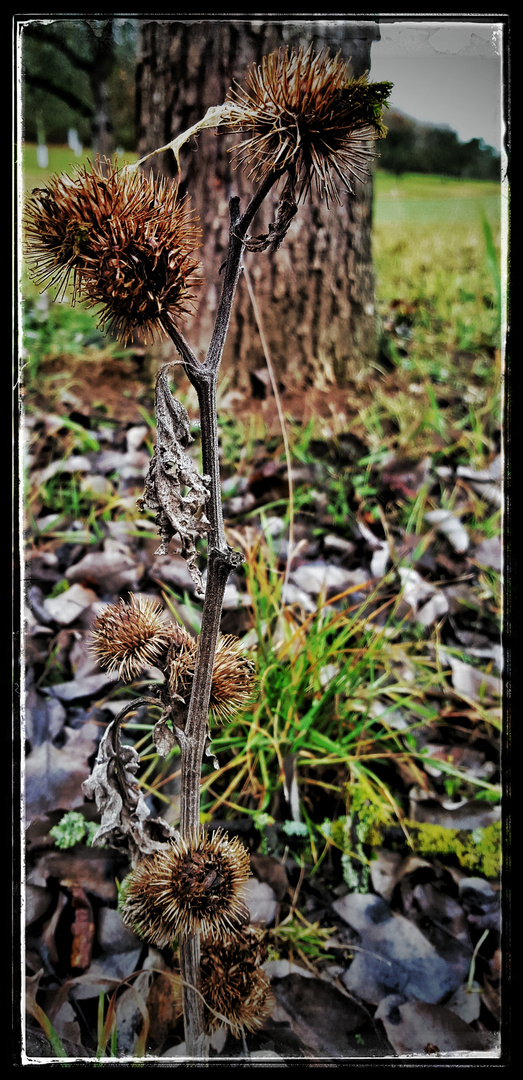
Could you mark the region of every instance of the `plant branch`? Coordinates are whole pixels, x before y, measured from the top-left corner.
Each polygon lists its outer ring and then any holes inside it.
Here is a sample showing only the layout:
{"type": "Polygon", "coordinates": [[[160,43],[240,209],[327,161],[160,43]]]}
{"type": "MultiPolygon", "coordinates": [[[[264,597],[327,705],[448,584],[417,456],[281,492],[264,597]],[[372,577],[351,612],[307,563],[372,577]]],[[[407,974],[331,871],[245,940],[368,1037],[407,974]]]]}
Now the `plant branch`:
{"type": "Polygon", "coordinates": [[[204,367],[207,371],[215,373],[220,365],[231,315],[233,301],[242,266],[242,258],[247,231],[255,216],[272,187],[281,175],[281,170],[274,170],[267,176],[251,199],[243,215],[240,217],[239,200],[236,196],[230,200],[230,225],[228,254],[225,266],[223,286],[212,336],[204,367]]]}
{"type": "Polygon", "coordinates": [[[214,329],[205,363],[199,364],[188,344],[176,328],[172,328],[170,336],[181,357],[187,375],[197,392],[200,410],[203,473],[210,478],[210,496],[205,508],[209,521],[207,583],[192,690],[185,730],[185,736],[181,744],[183,784],[181,794],[181,831],[183,836],[196,835],[199,828],[201,766],[206,741],[213,666],[220,625],[224,591],[231,571],[243,561],[243,555],[229,547],[225,537],[221,496],[217,409],[217,378],[228,329],[235,292],[241,271],[244,242],[249,227],[264,199],[280,175],[280,171],[274,171],[266,178],[250,201],[244,213],[240,215],[239,198],[230,200],[230,221],[228,254],[225,266],[223,285],[214,329]]]}
{"type": "MultiPolygon", "coordinates": [[[[245,237],[255,215],[280,173],[275,171],[264,182],[250,201],[242,217],[238,198],[231,199],[228,256],[225,264],[223,285],[212,337],[205,362],[200,364],[186,341],[174,325],[169,334],[180,356],[187,375],[199,397],[203,474],[210,477],[210,494],[205,509],[209,521],[207,581],[191,696],[184,730],[178,734],[181,754],[181,775],[180,832],[185,839],[196,838],[200,828],[200,798],[202,761],[208,736],[208,718],[214,660],[220,628],[224,592],[231,571],[243,562],[243,555],[229,547],[225,535],[221,494],[217,409],[217,380],[237,285],[241,271],[245,237]]],[[[200,958],[200,939],[198,934],[190,934],[180,939],[180,963],[184,983],[184,1015],[186,1048],[190,1058],[206,1063],[208,1050],[201,997],[199,993],[200,958]]]]}
{"type": "Polygon", "coordinates": [[[199,991],[200,971],[200,937],[198,933],[181,939],[180,944],[180,965],[183,982],[183,997],[185,1040],[187,1053],[191,1060],[184,1064],[205,1065],[208,1060],[208,1037],[205,1033],[205,1028],[202,996],[199,991]]]}

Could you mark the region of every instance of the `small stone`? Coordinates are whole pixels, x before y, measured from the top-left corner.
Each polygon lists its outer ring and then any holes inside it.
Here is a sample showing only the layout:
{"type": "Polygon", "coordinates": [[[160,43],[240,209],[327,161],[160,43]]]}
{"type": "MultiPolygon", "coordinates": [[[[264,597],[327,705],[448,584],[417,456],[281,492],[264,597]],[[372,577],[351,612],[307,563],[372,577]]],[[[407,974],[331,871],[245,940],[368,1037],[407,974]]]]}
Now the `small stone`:
{"type": "Polygon", "coordinates": [[[321,562],[304,563],[291,573],[291,580],[299,588],[304,590],[311,595],[319,595],[322,591],[329,592],[341,592],[352,585],[361,582],[355,582],[353,573],[341,567],[321,562]]]}
{"type": "Polygon", "coordinates": [[[97,601],[97,594],[92,590],[76,582],[65,592],[54,598],[46,598],[43,603],[44,609],[55,622],[62,626],[67,626],[74,622],[91,604],[97,601]]]}
{"type": "Polygon", "coordinates": [[[141,445],[144,441],[150,429],[145,425],[138,425],[130,428],[126,433],[126,440],[128,452],[133,453],[138,450],[141,445]]]}

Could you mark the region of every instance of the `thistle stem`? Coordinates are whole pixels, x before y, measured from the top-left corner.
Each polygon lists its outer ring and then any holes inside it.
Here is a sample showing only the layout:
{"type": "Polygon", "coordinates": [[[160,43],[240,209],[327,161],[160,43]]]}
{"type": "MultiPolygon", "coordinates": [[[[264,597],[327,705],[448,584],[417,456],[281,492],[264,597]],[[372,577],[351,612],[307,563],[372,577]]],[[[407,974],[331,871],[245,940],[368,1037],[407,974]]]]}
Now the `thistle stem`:
{"type": "MultiPolygon", "coordinates": [[[[224,592],[231,571],[241,564],[243,556],[228,545],[225,536],[221,495],[217,409],[217,380],[231,315],[232,306],[242,267],[243,243],[252,220],[280,173],[274,171],[260,186],[241,217],[239,198],[230,199],[230,223],[228,252],[221,295],[212,336],[205,363],[199,364],[190,347],[174,325],[169,334],[181,357],[187,376],[196,390],[199,400],[203,473],[210,477],[210,496],[205,510],[210,524],[206,589],[191,696],[184,732],[181,740],[181,778],[180,831],[184,839],[196,838],[200,828],[200,794],[202,761],[208,734],[208,719],[213,667],[220,626],[224,592]]],[[[184,987],[183,994],[186,1049],[190,1060],[206,1065],[208,1057],[208,1040],[205,1034],[203,1008],[199,991],[200,953],[199,934],[185,936],[180,942],[180,963],[184,987]]]]}

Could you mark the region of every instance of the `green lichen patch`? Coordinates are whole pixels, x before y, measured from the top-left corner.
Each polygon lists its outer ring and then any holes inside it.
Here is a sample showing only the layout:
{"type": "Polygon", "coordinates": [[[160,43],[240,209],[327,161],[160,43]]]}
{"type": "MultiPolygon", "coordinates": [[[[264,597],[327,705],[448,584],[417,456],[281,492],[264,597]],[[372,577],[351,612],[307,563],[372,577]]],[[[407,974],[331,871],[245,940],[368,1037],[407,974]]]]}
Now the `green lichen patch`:
{"type": "Polygon", "coordinates": [[[425,855],[455,856],[463,869],[480,874],[490,879],[499,877],[501,862],[501,822],[496,822],[484,828],[477,828],[473,830],[465,830],[453,829],[430,823],[422,823],[411,820],[405,820],[404,825],[409,834],[412,846],[417,854],[425,855]]]}

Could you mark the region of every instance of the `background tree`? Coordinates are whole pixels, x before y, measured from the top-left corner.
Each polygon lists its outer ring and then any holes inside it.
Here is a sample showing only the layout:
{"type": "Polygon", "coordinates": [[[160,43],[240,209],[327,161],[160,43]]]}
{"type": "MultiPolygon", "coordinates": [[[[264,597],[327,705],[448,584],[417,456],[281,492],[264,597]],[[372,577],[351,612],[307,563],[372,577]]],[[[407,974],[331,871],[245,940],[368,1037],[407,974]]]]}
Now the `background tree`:
{"type": "MultiPolygon", "coordinates": [[[[355,180],[356,195],[329,209],[313,195],[292,225],[282,248],[251,261],[250,270],[264,315],[264,328],[277,373],[285,385],[302,389],[334,380],[341,384],[362,372],[376,354],[377,338],[371,246],[372,178],[364,185],[355,180]]],[[[371,42],[380,36],[376,23],[337,21],[204,21],[179,22],[152,20],[141,24],[137,71],[137,141],[140,157],[163,145],[201,119],[209,107],[221,104],[234,80],[244,85],[247,67],[281,46],[313,45],[316,51],[325,47],[351,61],[354,77],[369,71],[371,42]]],[[[200,132],[197,169],[190,142],[181,152],[182,188],[189,190],[203,226],[202,256],[207,283],[206,300],[191,327],[191,343],[201,357],[205,354],[215,316],[219,287],[219,270],[227,251],[227,204],[232,193],[244,198],[253,190],[247,178],[233,168],[227,149],[239,141],[238,136],[217,136],[213,130],[200,132]]],[[[233,369],[235,385],[245,387],[249,374],[266,365],[246,285],[242,280],[237,295],[224,363],[233,369]]],[[[268,198],[250,233],[266,233],[277,203],[276,195],[268,198]]],[[[152,168],[175,175],[174,156],[169,152],[152,159],[152,168]]]]}
{"type": "Polygon", "coordinates": [[[501,158],[499,153],[480,139],[474,138],[465,143],[460,141],[455,131],[450,128],[419,122],[410,117],[391,109],[387,116],[388,135],[380,147],[380,167],[398,175],[408,172],[431,174],[500,182],[501,158]]]}
{"type": "Polygon", "coordinates": [[[115,148],[115,131],[118,145],[131,149],[134,142],[134,76],[137,24],[130,20],[77,19],[69,17],[50,21],[28,20],[22,27],[23,97],[24,139],[58,143],[66,142],[68,128],[75,128],[84,144],[102,156],[112,156],[115,148]]]}

